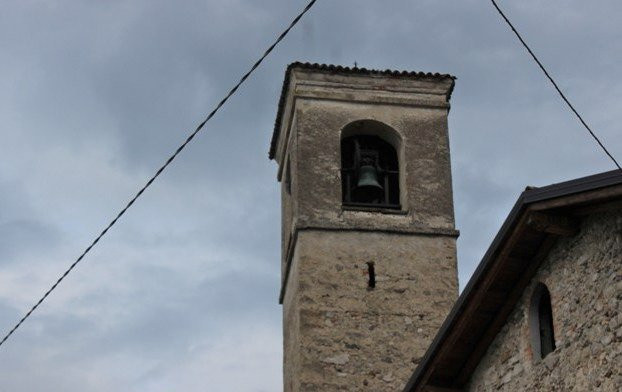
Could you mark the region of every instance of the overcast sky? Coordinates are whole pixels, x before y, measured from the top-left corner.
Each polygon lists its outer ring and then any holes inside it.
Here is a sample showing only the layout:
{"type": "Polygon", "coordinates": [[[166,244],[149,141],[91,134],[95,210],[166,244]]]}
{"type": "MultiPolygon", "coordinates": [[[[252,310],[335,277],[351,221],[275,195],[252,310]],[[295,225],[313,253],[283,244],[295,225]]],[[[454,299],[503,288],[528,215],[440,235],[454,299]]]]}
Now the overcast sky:
{"type": "MultiPolygon", "coordinates": [[[[278,301],[280,265],[280,212],[276,165],[266,158],[285,66],[296,60],[378,68],[452,73],[458,78],[451,104],[450,133],[458,241],[460,286],[466,282],[525,185],[545,185],[614,168],[564,105],[487,0],[433,1],[321,0],[158,181],[24,325],[0,349],[0,391],[281,391],[281,310],[278,301]]],[[[0,326],[2,336],[65,269],[304,6],[303,0],[104,1],[4,0],[0,14],[0,326]]],[[[621,2],[612,0],[593,2],[578,0],[503,1],[499,2],[618,160],[622,158],[622,82],[619,76],[622,59],[621,2]]]]}

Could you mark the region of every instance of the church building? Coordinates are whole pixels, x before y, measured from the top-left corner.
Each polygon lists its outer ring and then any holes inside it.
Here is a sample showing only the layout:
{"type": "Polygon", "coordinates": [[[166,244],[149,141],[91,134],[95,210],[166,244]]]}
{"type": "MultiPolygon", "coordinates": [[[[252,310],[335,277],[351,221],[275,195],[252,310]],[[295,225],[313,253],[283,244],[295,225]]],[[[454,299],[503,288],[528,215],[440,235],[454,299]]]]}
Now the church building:
{"type": "Polygon", "coordinates": [[[287,68],[269,155],[278,163],[282,210],[282,276],[279,302],[283,305],[284,357],[284,391],[413,391],[445,392],[501,390],[622,391],[622,173],[616,171],[545,187],[528,189],[522,194],[466,288],[458,298],[456,243],[447,119],[455,78],[449,75],[414,72],[380,71],[296,62],[287,68]]]}

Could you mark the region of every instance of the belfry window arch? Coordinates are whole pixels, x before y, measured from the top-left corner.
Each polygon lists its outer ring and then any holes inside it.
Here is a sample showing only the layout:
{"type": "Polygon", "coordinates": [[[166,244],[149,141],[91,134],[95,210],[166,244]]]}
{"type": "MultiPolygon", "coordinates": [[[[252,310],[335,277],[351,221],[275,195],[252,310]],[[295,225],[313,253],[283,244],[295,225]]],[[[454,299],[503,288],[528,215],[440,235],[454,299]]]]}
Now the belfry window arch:
{"type": "Polygon", "coordinates": [[[341,163],[342,201],[344,206],[400,209],[400,172],[399,161],[396,146],[400,138],[391,128],[384,124],[370,120],[362,120],[350,124],[342,131],[341,148],[341,163]]]}
{"type": "Polygon", "coordinates": [[[534,354],[542,359],[555,350],[555,342],[553,322],[553,317],[550,293],[547,287],[542,283],[538,283],[533,292],[530,307],[530,327],[531,343],[534,354]]]}

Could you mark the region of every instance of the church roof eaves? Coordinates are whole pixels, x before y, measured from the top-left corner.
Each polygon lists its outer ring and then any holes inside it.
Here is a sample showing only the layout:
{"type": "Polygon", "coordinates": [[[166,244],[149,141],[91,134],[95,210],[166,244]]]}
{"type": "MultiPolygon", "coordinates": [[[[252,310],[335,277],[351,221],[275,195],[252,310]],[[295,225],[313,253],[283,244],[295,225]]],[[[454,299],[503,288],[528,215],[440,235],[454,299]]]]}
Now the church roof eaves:
{"type": "MultiPolygon", "coordinates": [[[[269,159],[274,159],[276,150],[287,93],[292,70],[297,69],[321,71],[336,74],[359,75],[373,75],[408,78],[431,78],[444,79],[449,78],[455,81],[456,77],[448,74],[418,72],[414,71],[380,70],[370,69],[358,67],[347,67],[335,65],[312,63],[294,62],[289,64],[286,70],[279,101],[273,134],[271,141],[269,153],[269,159]]],[[[451,88],[447,96],[447,102],[450,98],[453,90],[453,82],[451,88]]]]}
{"type": "Polygon", "coordinates": [[[530,261],[509,272],[498,266],[509,265],[502,252],[513,241],[523,241],[521,245],[530,244],[534,249],[534,254],[541,256],[549,251],[544,246],[552,246],[554,239],[550,236],[541,238],[537,241],[527,240],[525,225],[534,207],[538,205],[538,213],[547,213],[564,216],[595,205],[622,200],[622,171],[616,170],[538,188],[529,187],[521,194],[465,288],[442,325],[439,331],[405,387],[404,392],[422,392],[426,386],[460,389],[464,384],[503,324],[493,322],[505,319],[513,307],[533,274],[541,261],[542,257],[534,257],[534,261],[530,261]],[[496,285],[496,291],[502,286],[508,296],[503,304],[493,305],[500,300],[498,291],[493,295],[489,283],[500,276],[500,270],[504,270],[504,279],[515,284],[496,285]],[[490,313],[492,308],[496,309],[486,322],[483,309],[490,313]],[[451,345],[451,355],[444,355],[451,345]]]}

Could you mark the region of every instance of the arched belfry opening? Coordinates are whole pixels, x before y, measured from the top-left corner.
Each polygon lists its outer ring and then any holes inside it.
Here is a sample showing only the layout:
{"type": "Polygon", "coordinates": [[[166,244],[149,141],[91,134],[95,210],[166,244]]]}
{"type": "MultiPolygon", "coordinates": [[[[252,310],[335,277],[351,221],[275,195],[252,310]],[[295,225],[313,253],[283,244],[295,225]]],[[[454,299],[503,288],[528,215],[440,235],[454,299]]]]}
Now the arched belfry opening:
{"type": "Polygon", "coordinates": [[[396,132],[386,125],[372,120],[362,120],[350,124],[343,129],[341,143],[341,163],[342,201],[344,206],[400,209],[400,168],[396,146],[399,147],[399,137],[396,132]]]}

